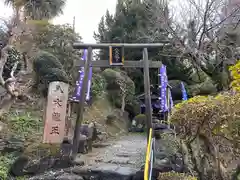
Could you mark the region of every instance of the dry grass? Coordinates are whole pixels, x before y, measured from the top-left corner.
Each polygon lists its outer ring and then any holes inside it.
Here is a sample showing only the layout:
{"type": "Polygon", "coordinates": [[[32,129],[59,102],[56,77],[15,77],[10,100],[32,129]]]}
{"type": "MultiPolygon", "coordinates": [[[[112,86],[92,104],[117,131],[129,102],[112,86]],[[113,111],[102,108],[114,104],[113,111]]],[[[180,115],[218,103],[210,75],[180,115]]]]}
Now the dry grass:
{"type": "MultiPolygon", "coordinates": [[[[115,137],[122,133],[126,133],[127,129],[127,119],[121,116],[121,113],[119,109],[113,108],[109,101],[108,101],[106,97],[101,97],[103,98],[100,98],[96,101],[90,106],[85,108],[84,117],[83,123],[92,122],[92,121],[96,122],[97,126],[97,127],[101,132],[105,132],[111,137],[115,137]],[[108,115],[114,115],[116,118],[112,124],[106,124],[106,119],[108,115]]],[[[76,119],[76,114],[72,115],[72,130],[76,119]]]]}

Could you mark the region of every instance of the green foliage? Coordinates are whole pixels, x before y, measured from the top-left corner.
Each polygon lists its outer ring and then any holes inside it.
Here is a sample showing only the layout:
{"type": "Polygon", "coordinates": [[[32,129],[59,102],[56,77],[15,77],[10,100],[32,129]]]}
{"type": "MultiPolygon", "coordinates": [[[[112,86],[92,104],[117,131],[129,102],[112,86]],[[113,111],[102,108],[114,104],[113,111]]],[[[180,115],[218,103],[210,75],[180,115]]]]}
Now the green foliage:
{"type": "Polygon", "coordinates": [[[188,91],[191,96],[202,95],[216,94],[217,93],[217,89],[214,83],[211,78],[207,77],[203,82],[191,85],[190,85],[187,87],[188,91]]]}
{"type": "MultiPolygon", "coordinates": [[[[43,130],[43,121],[38,117],[32,113],[30,112],[11,112],[1,117],[1,121],[6,124],[7,124],[7,127],[1,133],[1,137],[7,137],[5,138],[12,137],[18,138],[26,141],[23,143],[25,144],[25,148],[29,147],[27,142],[30,141],[31,146],[36,139],[39,141],[41,139],[43,130]]],[[[16,158],[14,154],[0,154],[0,179],[6,179],[9,168],[9,167],[13,162],[16,158]]],[[[18,180],[23,180],[28,178],[22,177],[18,180]]]]}
{"type": "Polygon", "coordinates": [[[102,75],[106,80],[107,83],[106,88],[107,89],[109,98],[111,102],[118,107],[121,107],[123,94],[124,95],[126,95],[125,101],[129,104],[132,104],[134,98],[135,90],[135,86],[133,81],[127,76],[126,72],[117,70],[109,69],[105,69],[102,73],[102,75]]]}
{"type": "Polygon", "coordinates": [[[24,155],[26,155],[30,158],[35,159],[41,157],[51,156],[55,156],[55,155],[59,154],[60,150],[60,144],[49,144],[43,143],[39,141],[35,141],[27,144],[26,142],[26,146],[24,150],[24,155]]]}
{"type": "Polygon", "coordinates": [[[21,69],[22,63],[22,58],[21,54],[16,48],[12,47],[11,47],[8,52],[8,56],[6,64],[4,65],[3,76],[4,80],[5,80],[10,77],[10,74],[13,67],[16,62],[19,62],[16,70],[14,74],[14,75],[18,74],[21,69]]]}
{"type": "MultiPolygon", "coordinates": [[[[201,148],[195,148],[192,155],[194,158],[194,154],[206,154],[205,156],[211,155],[211,163],[216,163],[216,151],[213,150],[218,146],[221,153],[219,159],[221,163],[228,165],[232,162],[232,158],[233,158],[239,155],[240,143],[239,145],[240,115],[240,93],[234,93],[236,94],[226,92],[215,96],[196,96],[188,100],[176,105],[172,113],[171,117],[171,121],[178,127],[179,131],[179,136],[188,144],[188,148],[195,144],[201,148]]],[[[196,156],[200,159],[196,159],[197,165],[195,166],[198,170],[205,166],[210,167],[197,161],[204,162],[201,156],[196,156]]],[[[216,171],[216,169],[212,169],[212,171],[216,171]]]]}
{"type": "Polygon", "coordinates": [[[80,42],[81,38],[78,34],[74,32],[71,26],[67,24],[63,25],[59,25],[47,24],[45,25],[38,25],[42,28],[38,28],[38,33],[34,37],[34,41],[39,49],[46,51],[53,54],[60,62],[63,66],[65,70],[68,74],[71,74],[73,69],[74,62],[80,58],[80,53],[79,51],[74,49],[72,45],[75,42],[80,42]]]}
{"type": "Polygon", "coordinates": [[[106,89],[106,83],[107,85],[105,78],[104,78],[99,74],[97,74],[93,73],[92,81],[91,92],[94,99],[94,97],[98,98],[96,97],[101,97],[106,89]]]}
{"type": "Polygon", "coordinates": [[[69,78],[65,71],[64,72],[63,67],[62,65],[57,58],[50,53],[42,51],[40,51],[36,56],[34,59],[33,64],[33,69],[35,73],[36,79],[36,86],[37,86],[41,85],[41,89],[45,97],[47,96],[48,86],[50,82],[57,81],[63,81],[61,82],[69,83],[69,78]]]}
{"type": "Polygon", "coordinates": [[[42,1],[36,0],[17,0],[19,1],[13,0],[4,0],[5,2],[5,4],[10,5],[14,8],[19,8],[24,7],[25,11],[24,12],[25,14],[33,19],[37,20],[46,19],[51,19],[63,13],[63,9],[66,3],[66,0],[40,0],[42,1]]]}
{"type": "Polygon", "coordinates": [[[13,155],[9,154],[7,154],[1,155],[0,153],[0,178],[4,180],[5,179],[7,179],[8,173],[9,168],[12,163],[13,163],[14,159],[15,159],[13,155]]]}
{"type": "Polygon", "coordinates": [[[174,135],[166,133],[164,134],[165,133],[161,134],[161,137],[162,141],[160,145],[161,147],[163,147],[161,146],[166,147],[166,150],[167,148],[166,154],[168,157],[172,157],[178,153],[180,148],[180,141],[179,139],[174,137],[174,135]]]}
{"type": "MultiPolygon", "coordinates": [[[[180,137],[185,141],[189,149],[194,144],[198,146],[194,151],[192,147],[192,158],[198,154],[208,154],[206,156],[211,156],[211,163],[223,163],[227,165],[231,164],[233,158],[239,155],[240,146],[239,142],[240,118],[240,102],[239,85],[238,80],[240,76],[238,72],[240,62],[237,64],[231,67],[230,70],[233,77],[233,81],[231,85],[233,91],[221,93],[216,96],[196,96],[176,105],[172,111],[171,120],[178,128],[180,137]],[[215,161],[217,157],[215,148],[217,148],[217,146],[220,153],[219,162],[215,161]]],[[[205,161],[199,157],[196,160],[195,168],[200,169],[207,165],[202,163],[205,161]]],[[[216,172],[216,169],[212,170],[216,172]]]]}
{"type": "Polygon", "coordinates": [[[190,176],[186,174],[182,173],[168,172],[166,173],[160,173],[158,177],[158,180],[197,180],[197,178],[192,176],[190,176]]]}
{"type": "Polygon", "coordinates": [[[117,77],[117,72],[115,70],[111,69],[105,69],[102,74],[107,81],[111,83],[114,82],[117,77]]]}
{"type": "Polygon", "coordinates": [[[33,69],[35,72],[41,74],[46,72],[43,71],[50,68],[54,68],[63,69],[63,67],[62,65],[56,57],[52,54],[45,51],[39,51],[35,58],[34,57],[33,64],[33,69]]]}
{"type": "Polygon", "coordinates": [[[145,114],[138,114],[138,115],[134,117],[134,119],[136,122],[136,126],[140,125],[139,124],[143,125],[147,124],[146,123],[147,118],[145,114]]]}
{"type": "Polygon", "coordinates": [[[62,69],[54,68],[49,68],[47,73],[45,74],[44,74],[43,78],[45,83],[49,84],[51,82],[55,81],[59,81],[67,83],[69,83],[69,80],[67,74],[62,69]]]}
{"type": "Polygon", "coordinates": [[[36,134],[34,135],[37,135],[37,132],[41,132],[42,130],[43,124],[42,120],[38,117],[34,116],[32,113],[28,112],[24,113],[16,112],[9,112],[7,115],[6,113],[4,118],[2,118],[2,119],[4,123],[7,123],[8,127],[9,131],[10,129],[10,134],[13,134],[18,137],[23,138],[32,138],[32,133],[35,132],[36,134]]]}
{"type": "MultiPolygon", "coordinates": [[[[0,179],[3,180],[7,180],[8,176],[8,172],[11,165],[14,161],[17,158],[11,154],[7,154],[1,155],[0,153],[0,179]]],[[[16,177],[16,180],[27,180],[28,178],[24,176],[22,177],[16,177]]]]}
{"type": "MultiPolygon", "coordinates": [[[[122,43],[126,42],[137,43],[157,43],[164,40],[168,37],[168,33],[166,30],[159,28],[155,31],[156,28],[155,19],[161,28],[161,24],[158,19],[157,14],[161,13],[165,14],[165,19],[168,20],[168,7],[163,5],[160,1],[152,1],[149,3],[146,1],[133,1],[127,0],[123,2],[119,0],[116,6],[116,13],[113,17],[107,10],[106,15],[101,18],[98,28],[98,33],[95,33],[95,38],[97,42],[102,43],[122,43]]],[[[157,49],[149,49],[149,59],[154,60],[161,60],[167,66],[167,70],[169,79],[178,79],[188,83],[193,83],[189,78],[192,71],[192,67],[188,67],[180,60],[175,57],[168,57],[171,55],[178,54],[171,48],[165,49],[161,48],[157,49]],[[160,54],[167,54],[167,56],[163,56],[160,54]]],[[[130,68],[125,70],[130,78],[134,81],[135,85],[135,90],[137,94],[144,92],[143,75],[142,70],[137,68],[131,69],[130,68]]],[[[142,57],[142,49],[124,49],[125,59],[139,61],[142,57]]],[[[158,83],[158,70],[153,68],[150,72],[151,83],[154,84],[158,83]]],[[[108,59],[108,50],[102,50],[99,55],[100,59],[108,59]]]]}
{"type": "MultiPolygon", "coordinates": [[[[107,10],[105,17],[102,17],[101,21],[100,21],[98,29],[98,33],[95,33],[95,38],[97,42],[103,42],[119,43],[130,42],[134,43],[147,42],[144,38],[139,38],[141,33],[139,31],[147,32],[148,26],[150,29],[149,19],[147,19],[151,16],[147,14],[146,5],[145,3],[135,3],[135,1],[130,1],[128,0],[123,3],[119,1],[116,7],[116,15],[112,16],[107,10]]],[[[135,83],[137,93],[140,93],[143,89],[143,76],[141,70],[137,69],[126,69],[129,75],[135,83]]],[[[132,49],[124,49],[125,59],[138,60],[142,59],[142,50],[138,49],[132,51],[132,49]]],[[[108,59],[108,51],[102,50],[99,55],[101,59],[108,59]]],[[[150,58],[157,55],[159,48],[148,53],[150,58]]],[[[156,76],[150,76],[154,78],[153,82],[157,82],[156,76]]],[[[151,73],[153,72],[157,73],[158,72],[153,70],[151,73]]]]}
{"type": "Polygon", "coordinates": [[[231,75],[233,79],[233,81],[231,83],[231,87],[232,87],[234,91],[239,92],[240,90],[240,73],[239,75],[240,67],[240,61],[238,61],[235,65],[230,67],[229,69],[231,73],[231,75]]]}

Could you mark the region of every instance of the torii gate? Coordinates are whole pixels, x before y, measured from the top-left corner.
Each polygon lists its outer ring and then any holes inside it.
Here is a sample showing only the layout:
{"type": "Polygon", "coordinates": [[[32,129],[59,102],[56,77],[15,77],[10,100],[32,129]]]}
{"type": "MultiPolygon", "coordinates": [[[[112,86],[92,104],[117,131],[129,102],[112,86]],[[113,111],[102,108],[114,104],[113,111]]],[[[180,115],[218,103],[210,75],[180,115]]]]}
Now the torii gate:
{"type": "Polygon", "coordinates": [[[106,44],[108,43],[100,44],[90,44],[74,43],[73,46],[76,49],[87,49],[87,57],[85,61],[79,61],[74,65],[84,67],[84,75],[81,93],[79,102],[78,107],[76,123],[74,131],[73,146],[73,156],[77,154],[79,142],[79,138],[80,128],[83,118],[83,113],[85,101],[85,95],[87,91],[88,82],[89,68],[90,66],[95,67],[112,67],[116,66],[134,68],[144,68],[144,81],[145,101],[146,109],[147,125],[148,135],[150,130],[152,127],[152,119],[151,104],[150,81],[149,72],[149,68],[159,68],[163,65],[161,61],[150,61],[148,58],[148,48],[157,48],[162,47],[169,44],[166,42],[161,42],[163,43],[141,44],[131,44],[127,43],[121,44],[106,44]],[[124,48],[139,49],[143,49],[143,57],[141,61],[129,61],[124,59],[124,48]],[[92,61],[92,49],[109,49],[109,60],[92,61]]]}

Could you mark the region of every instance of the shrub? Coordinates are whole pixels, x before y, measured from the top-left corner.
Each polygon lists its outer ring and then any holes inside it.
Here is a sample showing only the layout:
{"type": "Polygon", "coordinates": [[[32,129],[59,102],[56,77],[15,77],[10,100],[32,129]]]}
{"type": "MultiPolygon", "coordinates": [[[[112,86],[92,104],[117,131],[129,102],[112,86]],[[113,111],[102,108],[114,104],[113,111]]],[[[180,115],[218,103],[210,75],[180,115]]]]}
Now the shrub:
{"type": "Polygon", "coordinates": [[[63,68],[63,67],[59,60],[53,55],[52,54],[45,51],[39,51],[35,57],[33,61],[33,68],[34,72],[38,73],[39,74],[45,73],[47,69],[52,68],[64,69],[63,68]]]}
{"type": "Polygon", "coordinates": [[[132,104],[134,98],[135,90],[135,86],[133,81],[127,76],[126,72],[120,70],[106,69],[102,72],[103,77],[105,78],[107,83],[106,88],[107,89],[110,101],[116,106],[120,108],[123,103],[123,101],[122,97],[125,96],[125,104],[132,104]]]}
{"type": "Polygon", "coordinates": [[[231,75],[233,79],[232,83],[231,81],[231,86],[234,91],[240,92],[240,61],[238,61],[235,65],[230,67],[229,69],[231,73],[231,75]]]}
{"type": "MultiPolygon", "coordinates": [[[[9,137],[13,137],[18,139],[20,140],[24,140],[24,149],[28,148],[28,143],[32,145],[34,141],[35,142],[40,142],[42,137],[43,127],[43,123],[41,119],[32,113],[28,112],[29,113],[21,112],[11,112],[3,115],[5,116],[1,116],[1,121],[7,125],[6,127],[0,135],[2,139],[8,139],[9,137]]],[[[0,179],[7,179],[8,171],[10,166],[15,160],[19,154],[20,153],[6,153],[4,154],[0,154],[0,179]]],[[[29,179],[27,178],[21,177],[23,178],[21,179],[29,179]]],[[[16,147],[18,146],[18,142],[15,146],[16,147]]],[[[40,144],[38,143],[34,143],[35,144],[40,144]]]]}
{"type": "Polygon", "coordinates": [[[18,61],[19,62],[16,70],[14,74],[14,75],[19,74],[17,73],[21,70],[22,62],[22,58],[21,53],[15,48],[13,47],[8,50],[8,56],[7,61],[4,66],[3,72],[3,76],[4,80],[5,80],[10,77],[10,74],[13,67],[15,63],[16,62],[18,61]]]}
{"type": "Polygon", "coordinates": [[[237,62],[237,64],[231,67],[230,70],[233,80],[231,84],[233,91],[223,92],[215,96],[196,96],[186,101],[181,102],[174,107],[170,120],[175,123],[179,131],[179,135],[183,139],[182,144],[186,145],[189,155],[190,153],[191,161],[194,165],[194,170],[197,172],[200,179],[204,179],[204,177],[208,177],[208,179],[220,179],[229,178],[225,167],[232,163],[233,158],[239,157],[240,147],[239,131],[240,129],[240,92],[239,94],[240,86],[240,62],[237,62]]]}
{"type": "Polygon", "coordinates": [[[146,120],[147,118],[145,114],[138,114],[138,115],[134,117],[135,122],[136,120],[136,125],[142,124],[143,125],[147,124],[146,123],[146,120]]]}
{"type": "Polygon", "coordinates": [[[15,158],[10,154],[6,154],[2,155],[0,153],[0,179],[7,179],[8,175],[8,171],[10,166],[13,162],[15,158]]]}
{"type": "MultiPolygon", "coordinates": [[[[239,149],[240,111],[240,94],[238,93],[233,94],[228,92],[217,95],[216,97],[210,96],[198,96],[194,97],[175,106],[175,108],[171,117],[171,121],[176,124],[179,129],[179,134],[181,138],[185,141],[190,152],[192,157],[192,160],[195,164],[195,170],[199,172],[200,177],[202,172],[202,167],[210,167],[216,171],[225,171],[223,164],[229,165],[234,157],[239,155],[239,149]],[[204,158],[208,157],[208,163],[218,165],[218,159],[217,151],[221,152],[219,159],[220,169],[203,164],[200,162],[204,162],[204,158]]],[[[211,171],[209,168],[209,172],[211,171]]]]}
{"type": "Polygon", "coordinates": [[[3,118],[2,116],[1,119],[2,122],[7,124],[9,126],[5,129],[9,131],[2,131],[6,134],[0,134],[4,136],[7,134],[9,135],[13,134],[16,136],[21,138],[22,139],[26,139],[33,138],[32,135],[33,132],[35,132],[36,139],[38,134],[40,137],[43,129],[43,123],[41,119],[42,118],[37,117],[31,113],[30,112],[26,113],[14,112],[10,112],[12,113],[5,114],[3,118]]]}
{"type": "Polygon", "coordinates": [[[91,91],[93,98],[102,96],[105,90],[106,86],[106,82],[105,78],[104,78],[99,74],[93,74],[92,81],[91,91]]]}
{"type": "Polygon", "coordinates": [[[49,53],[44,51],[40,51],[36,56],[34,59],[33,64],[33,69],[35,73],[35,80],[36,82],[35,87],[37,87],[40,85],[41,85],[40,89],[44,96],[45,98],[47,95],[48,91],[48,87],[49,83],[55,81],[59,81],[67,83],[69,83],[69,78],[65,71],[64,70],[62,65],[56,57],[49,53]]]}

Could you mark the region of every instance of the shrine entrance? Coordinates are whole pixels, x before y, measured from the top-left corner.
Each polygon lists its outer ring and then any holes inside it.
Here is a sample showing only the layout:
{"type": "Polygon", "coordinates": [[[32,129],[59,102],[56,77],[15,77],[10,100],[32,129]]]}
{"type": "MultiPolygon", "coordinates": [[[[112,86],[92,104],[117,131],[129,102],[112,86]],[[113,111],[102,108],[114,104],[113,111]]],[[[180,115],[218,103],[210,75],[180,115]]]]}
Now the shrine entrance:
{"type": "Polygon", "coordinates": [[[89,71],[90,67],[115,67],[138,68],[143,68],[144,72],[144,79],[145,103],[146,107],[145,112],[147,119],[147,129],[148,139],[153,139],[152,126],[151,98],[150,85],[149,68],[159,68],[163,65],[161,61],[152,61],[148,59],[148,49],[163,47],[166,43],[141,44],[90,44],[74,43],[73,46],[74,48],[79,50],[83,49],[87,50],[86,58],[85,61],[80,60],[74,65],[80,67],[84,67],[84,73],[82,85],[78,103],[76,125],[75,125],[73,141],[73,156],[77,155],[80,136],[80,127],[82,123],[83,119],[83,114],[85,103],[86,94],[88,87],[89,71]],[[124,48],[133,49],[142,49],[142,60],[138,61],[129,60],[125,60],[124,53],[124,48]],[[109,60],[103,60],[93,61],[93,49],[109,49],[109,60]]]}

